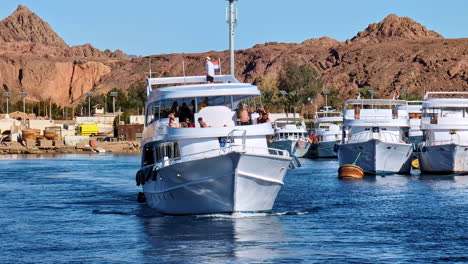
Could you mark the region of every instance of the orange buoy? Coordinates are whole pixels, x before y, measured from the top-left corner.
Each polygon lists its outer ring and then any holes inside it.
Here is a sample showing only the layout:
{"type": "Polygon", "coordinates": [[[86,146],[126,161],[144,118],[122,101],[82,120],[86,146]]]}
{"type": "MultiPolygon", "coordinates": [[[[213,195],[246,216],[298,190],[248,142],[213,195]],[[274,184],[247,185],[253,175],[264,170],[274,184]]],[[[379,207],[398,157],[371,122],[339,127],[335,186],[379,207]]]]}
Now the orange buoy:
{"type": "Polygon", "coordinates": [[[361,167],[351,164],[345,164],[338,169],[338,177],[341,179],[362,179],[364,175],[364,171],[361,167]]]}

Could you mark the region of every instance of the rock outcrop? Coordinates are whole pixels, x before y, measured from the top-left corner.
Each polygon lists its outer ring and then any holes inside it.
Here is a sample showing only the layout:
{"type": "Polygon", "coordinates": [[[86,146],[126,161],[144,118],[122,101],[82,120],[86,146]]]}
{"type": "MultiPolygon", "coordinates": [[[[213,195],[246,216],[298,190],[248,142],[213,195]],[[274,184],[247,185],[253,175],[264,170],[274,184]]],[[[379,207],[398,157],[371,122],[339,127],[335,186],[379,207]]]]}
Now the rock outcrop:
{"type": "Polygon", "coordinates": [[[407,17],[398,17],[395,13],[387,16],[384,20],[378,23],[370,24],[365,30],[358,33],[355,37],[351,39],[351,42],[370,43],[377,43],[400,40],[415,40],[419,41],[439,39],[444,39],[441,35],[434,31],[428,30],[422,25],[407,17]]]}
{"type": "Polygon", "coordinates": [[[25,42],[38,43],[63,48],[68,48],[68,46],[63,39],[60,38],[56,32],[54,32],[48,23],[44,21],[26,7],[21,5],[19,5],[16,11],[0,22],[0,40],[7,42],[25,42]]]}

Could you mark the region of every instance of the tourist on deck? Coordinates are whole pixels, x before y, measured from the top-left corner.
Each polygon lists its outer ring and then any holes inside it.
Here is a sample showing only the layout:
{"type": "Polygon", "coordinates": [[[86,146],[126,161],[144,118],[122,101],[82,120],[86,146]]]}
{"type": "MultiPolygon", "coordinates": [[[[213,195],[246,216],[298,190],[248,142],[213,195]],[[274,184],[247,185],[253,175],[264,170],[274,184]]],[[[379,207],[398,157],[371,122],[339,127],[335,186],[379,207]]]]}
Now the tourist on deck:
{"type": "Polygon", "coordinates": [[[172,127],[179,127],[179,125],[175,123],[175,118],[171,117],[169,119],[169,126],[172,127]]]}
{"type": "Polygon", "coordinates": [[[190,118],[186,117],[188,118],[185,118],[185,122],[183,123],[182,124],[183,127],[187,127],[191,128],[195,127],[193,123],[191,122],[190,118]]]}
{"type": "Polygon", "coordinates": [[[181,120],[185,120],[187,118],[193,119],[193,114],[192,110],[188,107],[186,103],[183,103],[181,107],[180,108],[179,115],[179,119],[181,120]]]}
{"type": "Polygon", "coordinates": [[[211,105],[209,103],[209,99],[210,98],[206,97],[205,96],[204,101],[201,102],[198,108],[198,112],[199,111],[204,108],[211,105]]]}
{"type": "Polygon", "coordinates": [[[179,117],[178,104],[178,102],[173,102],[172,106],[170,110],[170,113],[173,113],[175,117],[179,117]]]}
{"type": "Polygon", "coordinates": [[[206,123],[206,122],[203,121],[202,117],[199,117],[198,120],[199,123],[201,128],[204,128],[208,127],[206,123]]]}
{"type": "Polygon", "coordinates": [[[267,113],[264,110],[262,113],[261,111],[259,118],[257,119],[257,123],[261,124],[264,123],[270,122],[270,120],[267,113]]]}
{"type": "Polygon", "coordinates": [[[246,103],[245,103],[239,111],[238,114],[238,118],[241,125],[250,125],[250,118],[246,103]]]}
{"type": "Polygon", "coordinates": [[[206,61],[205,65],[206,71],[206,78],[208,83],[212,83],[214,80],[214,74],[215,76],[214,70],[214,66],[212,62],[211,63],[211,58],[208,56],[205,61],[206,61]]]}

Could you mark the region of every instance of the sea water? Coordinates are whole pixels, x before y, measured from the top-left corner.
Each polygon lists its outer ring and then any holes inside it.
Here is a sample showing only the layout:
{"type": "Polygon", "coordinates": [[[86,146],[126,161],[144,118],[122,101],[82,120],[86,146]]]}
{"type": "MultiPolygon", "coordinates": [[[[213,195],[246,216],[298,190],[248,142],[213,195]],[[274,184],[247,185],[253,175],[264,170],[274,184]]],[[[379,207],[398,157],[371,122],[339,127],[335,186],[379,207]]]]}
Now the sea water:
{"type": "Polygon", "coordinates": [[[384,177],[378,176],[367,177],[359,181],[344,181],[337,178],[337,160],[301,160],[303,167],[288,172],[285,182],[271,213],[220,214],[193,216],[163,216],[136,202],[137,194],[141,189],[135,185],[134,176],[139,167],[140,157],[136,155],[116,155],[108,154],[82,155],[18,155],[0,156],[0,263],[272,263],[468,263],[468,176],[393,175],[384,177]]]}

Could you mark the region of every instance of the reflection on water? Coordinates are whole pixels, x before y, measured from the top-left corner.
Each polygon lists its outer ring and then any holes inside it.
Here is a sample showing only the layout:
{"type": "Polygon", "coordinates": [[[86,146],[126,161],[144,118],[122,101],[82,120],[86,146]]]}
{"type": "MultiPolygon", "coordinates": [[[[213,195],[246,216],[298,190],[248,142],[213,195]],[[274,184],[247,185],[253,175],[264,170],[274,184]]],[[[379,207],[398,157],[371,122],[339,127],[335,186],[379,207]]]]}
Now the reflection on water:
{"type": "Polygon", "coordinates": [[[146,261],[170,261],[176,257],[181,262],[212,263],[224,258],[239,261],[245,263],[253,261],[267,261],[290,256],[294,257],[294,252],[278,247],[281,243],[287,239],[282,229],[281,222],[277,215],[238,214],[234,216],[228,215],[220,215],[173,217],[169,216],[140,219],[147,235],[146,242],[152,247],[144,251],[146,261]]]}
{"type": "Polygon", "coordinates": [[[181,217],[163,216],[136,201],[136,193],[142,190],[135,185],[134,178],[140,162],[138,155],[91,154],[87,155],[52,154],[48,155],[14,155],[0,156],[0,240],[0,263],[35,262],[54,263],[119,263],[374,263],[468,263],[466,252],[468,237],[468,198],[468,176],[410,175],[366,176],[362,181],[342,181],[337,178],[337,160],[300,160],[304,167],[289,172],[272,212],[268,214],[258,213],[249,214],[186,216],[181,217]]]}

